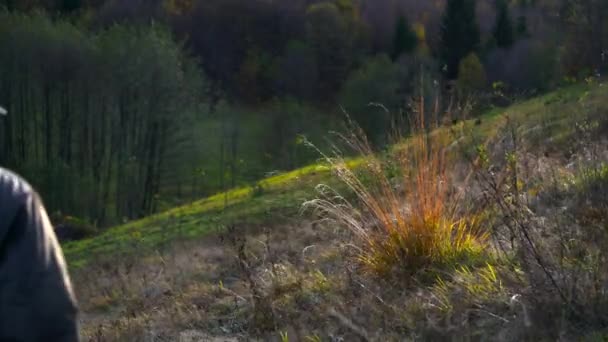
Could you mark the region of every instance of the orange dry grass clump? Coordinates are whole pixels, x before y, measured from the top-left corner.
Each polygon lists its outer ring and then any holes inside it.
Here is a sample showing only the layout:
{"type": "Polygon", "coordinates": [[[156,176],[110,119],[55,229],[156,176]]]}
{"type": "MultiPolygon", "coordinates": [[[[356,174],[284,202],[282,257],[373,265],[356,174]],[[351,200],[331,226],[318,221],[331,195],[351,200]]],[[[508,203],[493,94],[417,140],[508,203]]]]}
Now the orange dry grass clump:
{"type": "MultiPolygon", "coordinates": [[[[362,155],[363,162],[354,168],[337,152],[335,157],[325,156],[337,176],[354,194],[355,200],[351,202],[328,186],[318,186],[320,197],[309,202],[323,218],[335,220],[350,230],[357,240],[358,259],[370,270],[382,275],[395,271],[416,272],[426,267],[454,263],[483,253],[487,236],[481,233],[474,217],[458,214],[459,204],[463,201],[461,195],[452,191],[452,180],[448,171],[452,165],[445,151],[450,137],[439,130],[433,130],[437,125],[427,125],[425,118],[424,99],[420,100],[414,111],[412,136],[385,160],[377,157],[359,128],[353,126],[348,135],[339,135],[349,146],[362,155]],[[390,178],[388,170],[391,165],[399,171],[396,177],[390,178]]],[[[439,111],[436,103],[434,114],[439,111]]]]}

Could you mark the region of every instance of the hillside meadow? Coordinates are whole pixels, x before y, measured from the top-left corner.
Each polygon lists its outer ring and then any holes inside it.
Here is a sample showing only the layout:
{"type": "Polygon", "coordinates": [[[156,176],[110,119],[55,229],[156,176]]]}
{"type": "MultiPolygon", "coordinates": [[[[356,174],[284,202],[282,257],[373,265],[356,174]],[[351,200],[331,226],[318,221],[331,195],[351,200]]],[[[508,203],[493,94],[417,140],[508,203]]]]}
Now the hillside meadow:
{"type": "MultiPolygon", "coordinates": [[[[449,137],[450,166],[445,170],[454,189],[464,188],[465,195],[455,196],[445,191],[441,207],[436,202],[440,193],[432,193],[422,213],[439,215],[438,225],[453,219],[447,240],[437,247],[441,252],[431,259],[387,253],[381,255],[391,268],[368,262],[377,252],[366,238],[394,247],[389,228],[341,174],[350,169],[370,193],[387,189],[376,188],[380,174],[368,180],[365,175],[379,171],[372,164],[384,165],[380,172],[395,184],[395,196],[408,194],[405,184],[419,190],[415,183],[397,178],[408,170],[393,170],[399,154],[416,155],[418,136],[406,137],[383,153],[344,159],[337,155],[317,164],[261,180],[253,187],[239,188],[108,230],[95,238],[65,244],[65,251],[83,306],[83,336],[95,340],[174,340],[191,336],[195,340],[333,340],[373,340],[498,338],[502,340],[567,338],[601,339],[603,335],[603,282],[606,212],[605,141],[601,137],[605,132],[606,89],[601,82],[569,87],[502,109],[493,110],[477,119],[445,124],[424,135],[449,137]],[[344,220],[309,204],[322,199],[361,219],[364,235],[359,234],[344,220]],[[458,244],[453,235],[461,230],[476,240],[458,244]],[[337,191],[328,197],[320,184],[337,191]],[[470,243],[453,258],[451,252],[470,243]],[[517,138],[517,151],[508,146],[517,138]],[[452,213],[452,204],[458,204],[457,213],[452,213]],[[460,225],[466,219],[471,230],[460,225]]],[[[410,214],[393,214],[402,219],[404,227],[415,227],[410,214]]],[[[422,241],[420,237],[413,240],[398,240],[401,247],[422,241]]]]}

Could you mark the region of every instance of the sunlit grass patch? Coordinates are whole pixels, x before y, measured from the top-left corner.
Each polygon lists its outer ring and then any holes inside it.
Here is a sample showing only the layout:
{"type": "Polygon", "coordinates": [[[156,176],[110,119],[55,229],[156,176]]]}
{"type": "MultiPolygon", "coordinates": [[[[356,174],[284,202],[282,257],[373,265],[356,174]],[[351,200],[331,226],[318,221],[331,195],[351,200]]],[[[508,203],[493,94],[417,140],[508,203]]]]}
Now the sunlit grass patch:
{"type": "Polygon", "coordinates": [[[196,204],[154,217],[135,222],[109,230],[102,234],[90,239],[69,242],[64,245],[64,252],[71,268],[83,267],[92,260],[104,256],[115,256],[125,253],[131,254],[138,253],[145,253],[176,241],[196,238],[217,231],[226,225],[236,222],[246,221],[250,224],[258,224],[269,220],[268,216],[272,214],[275,222],[282,216],[296,215],[302,202],[312,195],[309,191],[301,189],[279,193],[270,192],[260,197],[252,198],[229,205],[225,208],[221,207],[201,206],[196,204]]]}
{"type": "Polygon", "coordinates": [[[507,304],[509,300],[509,294],[503,283],[497,267],[488,263],[483,266],[474,268],[467,266],[462,266],[456,267],[452,273],[447,277],[443,276],[438,277],[436,283],[431,287],[430,292],[431,302],[435,308],[439,309],[442,313],[449,313],[456,309],[457,305],[482,307],[490,303],[498,303],[507,304]]]}

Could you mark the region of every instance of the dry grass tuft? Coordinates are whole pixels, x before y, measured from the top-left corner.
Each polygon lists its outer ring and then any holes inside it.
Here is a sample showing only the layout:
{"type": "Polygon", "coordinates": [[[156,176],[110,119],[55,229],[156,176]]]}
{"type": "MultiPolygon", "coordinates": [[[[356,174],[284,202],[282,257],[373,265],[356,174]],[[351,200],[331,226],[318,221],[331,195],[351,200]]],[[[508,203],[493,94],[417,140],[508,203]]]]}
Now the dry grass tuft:
{"type": "MultiPolygon", "coordinates": [[[[451,175],[453,165],[447,153],[450,137],[441,130],[435,130],[438,125],[427,120],[428,114],[422,97],[413,110],[412,134],[405,147],[387,158],[377,157],[361,130],[351,121],[348,134],[338,135],[347,145],[363,157],[363,162],[355,168],[347,163],[337,148],[332,156],[323,155],[337,176],[354,194],[354,200],[350,201],[329,186],[318,186],[320,197],[304,205],[314,208],[321,218],[334,220],[352,232],[356,239],[357,259],[369,270],[382,276],[395,272],[411,274],[432,266],[451,265],[459,261],[482,255],[486,246],[487,237],[480,227],[475,216],[461,213],[462,193],[455,192],[451,175]]],[[[437,118],[439,111],[438,102],[430,114],[437,118]]]]}

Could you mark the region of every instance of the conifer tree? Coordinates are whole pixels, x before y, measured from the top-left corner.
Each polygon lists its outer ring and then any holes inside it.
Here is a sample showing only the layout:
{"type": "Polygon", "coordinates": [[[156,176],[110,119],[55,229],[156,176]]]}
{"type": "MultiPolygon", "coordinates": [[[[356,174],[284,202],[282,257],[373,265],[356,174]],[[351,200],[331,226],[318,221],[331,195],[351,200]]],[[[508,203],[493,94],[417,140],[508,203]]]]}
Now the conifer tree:
{"type": "Polygon", "coordinates": [[[78,10],[82,5],[81,0],[61,0],[61,10],[65,12],[72,12],[78,10]]]}
{"type": "Polygon", "coordinates": [[[480,32],[476,16],[476,0],[448,0],[446,11],[443,16],[440,34],[441,38],[441,55],[442,61],[445,66],[444,70],[448,79],[456,79],[458,75],[458,69],[460,61],[465,57],[478,48],[480,41],[480,32]]]}
{"type": "Polygon", "coordinates": [[[517,26],[516,30],[518,39],[519,38],[526,38],[529,36],[527,20],[527,17],[522,15],[518,17],[517,22],[517,26]]]}
{"type": "Polygon", "coordinates": [[[510,13],[508,3],[504,0],[497,0],[497,13],[496,22],[493,31],[493,35],[497,46],[501,48],[508,48],[512,46],[514,42],[514,32],[513,25],[510,13]]]}
{"type": "Polygon", "coordinates": [[[404,53],[409,53],[413,51],[416,47],[417,43],[417,38],[415,33],[411,28],[406,17],[402,15],[398,19],[395,29],[395,32],[393,38],[393,49],[391,55],[393,60],[395,60],[404,53]]]}

